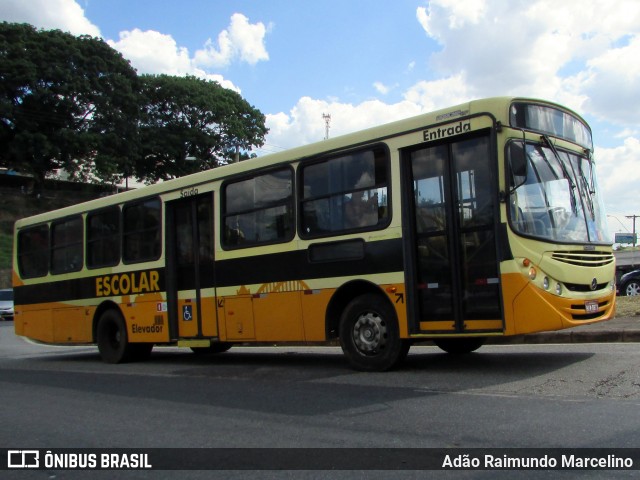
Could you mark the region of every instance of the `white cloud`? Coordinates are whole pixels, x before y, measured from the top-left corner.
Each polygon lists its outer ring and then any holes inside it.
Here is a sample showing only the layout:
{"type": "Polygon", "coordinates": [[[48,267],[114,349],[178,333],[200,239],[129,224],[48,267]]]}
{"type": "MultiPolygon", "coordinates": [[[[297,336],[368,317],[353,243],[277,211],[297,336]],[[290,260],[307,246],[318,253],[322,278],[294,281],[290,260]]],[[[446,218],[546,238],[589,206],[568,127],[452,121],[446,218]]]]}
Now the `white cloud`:
{"type": "MultiPolygon", "coordinates": [[[[331,137],[485,96],[513,94],[546,98],[560,102],[583,114],[614,123],[620,130],[605,125],[610,142],[620,142],[615,148],[595,148],[601,184],[609,212],[638,213],[638,202],[634,194],[640,178],[640,116],[640,96],[637,92],[640,74],[640,0],[430,0],[415,10],[415,19],[425,32],[425,43],[431,39],[439,45],[438,50],[426,58],[415,58],[402,73],[414,75],[426,64],[422,79],[403,91],[400,102],[390,103],[373,100],[354,105],[325,95],[325,101],[302,96],[289,111],[267,115],[268,144],[289,147],[322,140],[324,133],[323,113],[331,113],[331,137]]],[[[111,42],[142,73],[189,74],[218,81],[226,87],[239,90],[229,81],[211,71],[239,61],[253,65],[269,59],[265,41],[271,26],[253,22],[237,12],[230,19],[228,27],[205,42],[200,49],[190,52],[169,35],[160,32],[135,30],[120,33],[119,39],[111,42]]],[[[77,34],[100,35],[99,29],[85,17],[83,9],[74,0],[0,0],[0,17],[6,21],[30,23],[41,28],[57,28],[77,34]]],[[[385,76],[389,84],[368,79],[380,95],[387,95],[398,86],[385,76]]]]}
{"type": "Polygon", "coordinates": [[[229,27],[218,34],[217,47],[212,40],[208,39],[203,49],[196,51],[194,59],[196,64],[208,67],[224,67],[230,64],[233,60],[238,59],[253,65],[260,61],[265,61],[270,58],[265,45],[265,36],[268,28],[262,23],[251,24],[246,16],[236,13],[232,15],[229,27]]]}
{"type": "MultiPolygon", "coordinates": [[[[621,132],[611,130],[609,139],[624,142],[613,148],[595,148],[601,185],[609,212],[628,212],[639,209],[635,192],[640,181],[640,141],[637,133],[640,129],[640,96],[637,89],[640,78],[640,3],[636,0],[591,0],[588,5],[582,0],[500,0],[490,1],[430,0],[427,6],[416,8],[416,18],[428,36],[440,45],[439,50],[428,58],[425,78],[405,90],[402,103],[366,102],[356,105],[302,98],[290,112],[266,116],[271,131],[268,142],[288,147],[321,140],[324,134],[323,111],[332,113],[331,136],[463,102],[475,98],[496,95],[519,95],[546,98],[567,105],[586,116],[594,115],[601,119],[619,123],[621,132]]],[[[377,81],[374,86],[381,95],[386,95],[389,87],[377,81]]],[[[408,70],[416,72],[420,62],[412,62],[408,70]]]]}
{"type": "Polygon", "coordinates": [[[83,8],[73,0],[0,0],[1,20],[13,23],[28,23],[42,29],[58,29],[77,35],[87,34],[93,36],[100,36],[100,30],[85,17],[83,8]]]}
{"type": "Polygon", "coordinates": [[[609,212],[629,212],[638,211],[637,186],[640,182],[640,142],[637,133],[640,128],[640,97],[637,87],[640,81],[640,3],[636,0],[591,0],[588,4],[581,0],[510,0],[473,3],[470,9],[464,3],[451,0],[431,0],[426,8],[417,8],[416,17],[426,34],[440,45],[440,49],[428,59],[433,80],[420,82],[406,92],[405,99],[419,103],[426,109],[438,107],[443,95],[448,100],[504,94],[522,95],[546,98],[567,105],[586,116],[593,115],[600,119],[619,125],[621,133],[611,129],[610,139],[624,139],[622,144],[612,148],[595,148],[603,195],[609,212]]]}
{"type": "Polygon", "coordinates": [[[585,107],[591,110],[599,116],[615,123],[624,124],[640,125],[640,120],[637,113],[640,109],[640,95],[637,90],[640,82],[640,34],[631,37],[628,44],[622,47],[609,50],[587,62],[588,68],[582,76],[580,87],[588,97],[585,107]]]}
{"type": "Polygon", "coordinates": [[[377,81],[373,83],[373,85],[374,89],[379,93],[383,95],[386,95],[397,87],[398,85],[397,83],[393,85],[386,85],[381,82],[377,81]]]}
{"type": "Polygon", "coordinates": [[[628,137],[636,136],[640,136],[640,130],[629,129],[627,128],[620,131],[616,134],[613,136],[616,138],[620,138],[625,139],[628,137]]]}
{"type": "MultiPolygon", "coordinates": [[[[586,9],[583,0],[537,0],[508,0],[487,2],[473,1],[469,3],[450,0],[430,0],[428,7],[418,7],[416,14],[418,21],[429,36],[443,47],[430,58],[430,64],[438,76],[465,75],[466,80],[479,95],[512,94],[543,97],[564,102],[568,100],[580,103],[573,108],[584,105],[596,108],[596,104],[586,101],[589,96],[602,98],[601,88],[614,84],[613,78],[637,52],[632,44],[616,58],[611,58],[611,51],[621,40],[640,33],[640,3],[635,0],[592,0],[586,9]],[[606,63],[611,78],[606,78],[600,66],[606,63]]],[[[622,105],[628,104],[627,98],[618,97],[616,103],[622,105]]],[[[631,80],[637,80],[635,65],[631,80]]]]}
{"type": "Polygon", "coordinates": [[[612,148],[596,148],[595,155],[600,186],[603,191],[603,195],[606,201],[608,213],[617,214],[638,214],[638,200],[637,191],[640,180],[640,140],[636,137],[627,137],[622,145],[612,148]]]}
{"type": "MultiPolygon", "coordinates": [[[[157,31],[136,29],[120,32],[118,40],[107,40],[110,46],[123,54],[140,73],[178,75],[191,75],[219,82],[223,86],[239,92],[239,88],[219,74],[210,72],[210,67],[226,66],[234,60],[253,64],[270,59],[264,41],[268,30],[263,23],[250,24],[248,19],[244,15],[237,13],[231,17],[229,27],[221,32],[218,37],[218,49],[210,39],[205,44],[203,49],[196,51],[192,58],[187,48],[179,46],[172,36],[157,31]]],[[[87,19],[81,6],[75,0],[0,0],[1,19],[10,22],[29,23],[39,28],[50,29],[60,29],[76,35],[87,34],[100,37],[100,30],[87,19]]]]}
{"type": "Polygon", "coordinates": [[[270,129],[268,143],[287,148],[303,145],[323,140],[325,132],[325,125],[322,113],[331,114],[330,137],[333,137],[416,115],[422,112],[420,107],[413,102],[405,101],[390,105],[377,100],[368,101],[355,105],[333,101],[316,100],[309,97],[302,97],[288,114],[283,112],[267,115],[267,125],[270,129]]]}
{"type": "Polygon", "coordinates": [[[450,77],[431,81],[423,81],[419,82],[406,91],[404,95],[405,100],[420,106],[423,111],[432,111],[437,109],[455,105],[462,103],[476,96],[469,83],[462,74],[450,77]]]}
{"type": "Polygon", "coordinates": [[[197,50],[192,57],[187,48],[179,46],[172,36],[151,30],[143,31],[137,29],[121,32],[118,41],[108,41],[110,45],[124,55],[140,73],[178,75],[193,75],[198,77],[216,81],[224,87],[240,92],[239,88],[221,75],[209,72],[209,67],[223,67],[234,61],[241,61],[251,64],[270,59],[264,43],[267,28],[261,23],[251,24],[244,15],[236,13],[231,17],[229,27],[221,32],[218,37],[217,49],[209,38],[202,49],[197,50]]]}
{"type": "MultiPolygon", "coordinates": [[[[340,102],[337,98],[326,101],[305,97],[301,98],[288,114],[283,112],[267,115],[267,125],[270,130],[267,143],[288,148],[322,140],[326,131],[322,113],[331,113],[330,137],[333,137],[417,115],[426,112],[467,101],[473,95],[463,75],[458,75],[439,80],[419,82],[405,92],[403,101],[391,105],[378,100],[369,100],[356,105],[340,102]]],[[[382,94],[390,88],[376,81],[373,86],[382,94]]]]}
{"type": "Polygon", "coordinates": [[[209,80],[216,81],[225,87],[236,91],[240,91],[231,81],[227,80],[221,75],[207,73],[195,65],[189,54],[188,49],[178,46],[173,37],[153,30],[143,31],[136,29],[130,31],[120,32],[118,41],[108,40],[109,45],[120,52],[141,74],[164,74],[177,76],[192,75],[209,80]]]}
{"type": "Polygon", "coordinates": [[[145,73],[175,75],[191,71],[192,67],[188,49],[178,46],[175,40],[170,36],[153,30],[143,31],[134,28],[134,30],[120,32],[118,41],[108,40],[109,45],[123,54],[138,71],[145,73]]]}
{"type": "Polygon", "coordinates": [[[428,34],[435,37],[438,29],[434,22],[440,21],[437,17],[444,16],[445,24],[448,29],[455,30],[463,28],[465,25],[478,23],[486,9],[485,0],[431,0],[429,4],[429,9],[420,6],[417,10],[417,17],[420,23],[428,34]]]}

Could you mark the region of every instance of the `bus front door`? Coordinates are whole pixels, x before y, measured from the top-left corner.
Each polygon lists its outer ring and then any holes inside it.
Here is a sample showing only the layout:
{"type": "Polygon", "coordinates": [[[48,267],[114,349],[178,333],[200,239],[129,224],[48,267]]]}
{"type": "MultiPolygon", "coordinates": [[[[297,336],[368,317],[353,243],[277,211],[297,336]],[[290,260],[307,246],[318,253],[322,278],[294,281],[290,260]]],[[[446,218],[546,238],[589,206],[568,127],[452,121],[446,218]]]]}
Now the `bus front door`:
{"type": "Polygon", "coordinates": [[[216,317],[214,279],[213,212],[213,194],[209,193],[173,201],[166,204],[166,224],[167,306],[172,340],[187,339],[204,339],[218,336],[216,317]]]}
{"type": "Polygon", "coordinates": [[[420,146],[403,152],[403,169],[405,181],[405,210],[411,213],[404,218],[408,226],[405,237],[407,257],[406,271],[410,307],[414,321],[410,328],[415,333],[476,333],[501,332],[503,328],[496,242],[496,209],[497,189],[494,174],[496,166],[490,152],[491,139],[488,133],[434,145],[420,146]]]}

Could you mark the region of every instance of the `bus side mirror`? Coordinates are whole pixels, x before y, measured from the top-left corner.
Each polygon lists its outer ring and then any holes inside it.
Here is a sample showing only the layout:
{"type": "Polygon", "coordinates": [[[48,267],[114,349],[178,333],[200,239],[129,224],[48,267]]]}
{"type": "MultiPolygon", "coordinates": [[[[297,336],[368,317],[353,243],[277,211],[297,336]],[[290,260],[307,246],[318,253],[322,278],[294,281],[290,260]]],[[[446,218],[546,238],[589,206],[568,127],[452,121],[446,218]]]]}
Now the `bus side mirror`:
{"type": "Polygon", "coordinates": [[[508,152],[508,160],[512,181],[512,188],[515,189],[526,182],[527,172],[527,161],[524,148],[524,145],[518,142],[514,142],[510,144],[508,152]]]}

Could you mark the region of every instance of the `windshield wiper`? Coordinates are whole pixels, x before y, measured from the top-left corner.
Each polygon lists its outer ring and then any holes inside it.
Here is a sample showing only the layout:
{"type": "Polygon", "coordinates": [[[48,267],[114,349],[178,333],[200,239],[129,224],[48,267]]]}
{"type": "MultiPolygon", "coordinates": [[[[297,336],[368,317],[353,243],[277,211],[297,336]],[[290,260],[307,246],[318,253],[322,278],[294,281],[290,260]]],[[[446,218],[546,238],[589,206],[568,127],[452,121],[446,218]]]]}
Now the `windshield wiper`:
{"type": "Polygon", "coordinates": [[[593,197],[595,194],[594,173],[593,169],[594,167],[591,152],[590,150],[586,150],[588,151],[586,160],[580,157],[578,159],[580,174],[587,197],[587,202],[591,216],[595,221],[595,207],[593,201],[593,197]],[[587,179],[584,173],[583,162],[584,161],[588,162],[589,166],[589,179],[587,179]]]}
{"type": "Polygon", "coordinates": [[[555,146],[551,141],[548,135],[542,135],[542,137],[548,145],[552,152],[562,171],[563,177],[567,180],[569,184],[571,209],[573,214],[577,215],[577,201],[575,196],[575,192],[576,186],[573,181],[571,176],[568,171],[565,164],[562,160],[555,146]]]}

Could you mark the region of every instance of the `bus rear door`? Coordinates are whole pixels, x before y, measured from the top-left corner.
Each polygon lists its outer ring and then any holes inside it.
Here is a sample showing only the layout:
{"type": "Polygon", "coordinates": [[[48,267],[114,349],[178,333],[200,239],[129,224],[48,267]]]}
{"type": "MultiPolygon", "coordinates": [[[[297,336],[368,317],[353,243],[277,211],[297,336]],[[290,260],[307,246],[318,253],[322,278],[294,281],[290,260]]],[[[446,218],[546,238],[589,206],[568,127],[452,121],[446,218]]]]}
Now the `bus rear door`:
{"type": "Polygon", "coordinates": [[[189,339],[206,339],[218,336],[216,313],[213,228],[213,193],[205,194],[183,198],[166,204],[167,305],[172,340],[189,339]]]}

